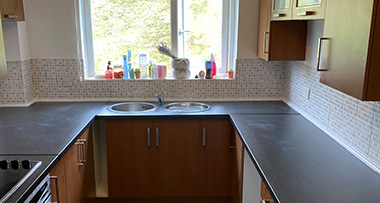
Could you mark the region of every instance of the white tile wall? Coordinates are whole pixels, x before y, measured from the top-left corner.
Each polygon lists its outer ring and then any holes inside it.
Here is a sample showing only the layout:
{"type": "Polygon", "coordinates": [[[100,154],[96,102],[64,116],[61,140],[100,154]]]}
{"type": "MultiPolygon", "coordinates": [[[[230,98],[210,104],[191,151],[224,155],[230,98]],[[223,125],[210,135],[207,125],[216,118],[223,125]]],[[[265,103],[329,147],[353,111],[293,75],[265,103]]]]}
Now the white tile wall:
{"type": "Polygon", "coordinates": [[[7,62],[7,67],[8,77],[0,80],[0,94],[1,104],[8,104],[6,103],[19,104],[27,103],[32,102],[33,98],[32,91],[33,93],[32,76],[32,71],[30,63],[31,61],[27,60],[22,62],[18,61],[11,61],[7,62]]]}
{"type": "Polygon", "coordinates": [[[363,102],[329,87],[319,83],[319,76],[315,68],[300,62],[289,62],[286,69],[285,90],[286,101],[294,104],[311,117],[332,136],[341,141],[367,160],[373,164],[380,171],[380,102],[363,102]],[[310,87],[310,101],[307,94],[310,87]]]}

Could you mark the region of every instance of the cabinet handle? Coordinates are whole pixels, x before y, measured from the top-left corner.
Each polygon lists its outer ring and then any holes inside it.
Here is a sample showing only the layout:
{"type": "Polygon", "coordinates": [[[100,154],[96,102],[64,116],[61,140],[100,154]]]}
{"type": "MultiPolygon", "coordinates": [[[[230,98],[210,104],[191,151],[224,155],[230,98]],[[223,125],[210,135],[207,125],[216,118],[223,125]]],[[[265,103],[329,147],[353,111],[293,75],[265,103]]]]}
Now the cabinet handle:
{"type": "Polygon", "coordinates": [[[202,145],[204,148],[206,145],[206,127],[203,127],[203,132],[202,145]]]}
{"type": "Polygon", "coordinates": [[[51,202],[54,203],[59,203],[60,202],[59,199],[59,191],[58,187],[59,189],[58,184],[58,176],[50,176],[51,181],[52,180],[55,180],[56,192],[57,202],[51,202]]]}
{"type": "Polygon", "coordinates": [[[83,159],[84,163],[87,162],[88,157],[88,153],[87,148],[88,150],[87,145],[87,140],[85,139],[79,139],[78,141],[85,143],[84,144],[84,152],[83,150],[84,157],[84,161],[83,159]]]}
{"type": "Polygon", "coordinates": [[[7,14],[9,15],[4,15],[5,18],[10,19],[17,19],[18,17],[18,15],[17,15],[7,14]]]}
{"type": "Polygon", "coordinates": [[[150,127],[147,127],[147,146],[150,147],[151,146],[150,137],[150,127]]]}
{"type": "Polygon", "coordinates": [[[284,13],[275,13],[277,14],[273,14],[273,18],[277,18],[284,17],[287,15],[284,13]]]}
{"type": "Polygon", "coordinates": [[[84,143],[82,142],[76,142],[75,144],[79,146],[80,146],[80,148],[82,151],[82,153],[80,154],[79,152],[78,155],[78,161],[77,165],[81,165],[81,166],[85,165],[84,162],[84,156],[85,158],[84,151],[84,143]],[[82,155],[82,159],[81,156],[81,155],[82,154],[82,155]]]}
{"type": "Polygon", "coordinates": [[[236,147],[235,145],[234,147],[234,142],[235,136],[234,131],[231,127],[230,129],[230,143],[229,148],[231,149],[235,149],[236,147]]]}
{"type": "Polygon", "coordinates": [[[269,49],[267,52],[266,49],[267,51],[266,46],[267,42],[266,44],[267,38],[267,34],[268,36],[270,32],[264,32],[264,37],[263,44],[264,42],[263,47],[263,52],[265,53],[269,53],[269,49]]]}
{"type": "Polygon", "coordinates": [[[159,147],[159,127],[156,127],[156,147],[159,147]]]}
{"type": "Polygon", "coordinates": [[[301,11],[303,12],[299,12],[298,11],[297,16],[308,16],[313,15],[316,13],[312,11],[301,11]]]}
{"type": "Polygon", "coordinates": [[[318,45],[317,60],[317,71],[327,71],[327,69],[320,69],[321,52],[322,42],[324,40],[329,40],[329,38],[319,38],[318,45]]]}

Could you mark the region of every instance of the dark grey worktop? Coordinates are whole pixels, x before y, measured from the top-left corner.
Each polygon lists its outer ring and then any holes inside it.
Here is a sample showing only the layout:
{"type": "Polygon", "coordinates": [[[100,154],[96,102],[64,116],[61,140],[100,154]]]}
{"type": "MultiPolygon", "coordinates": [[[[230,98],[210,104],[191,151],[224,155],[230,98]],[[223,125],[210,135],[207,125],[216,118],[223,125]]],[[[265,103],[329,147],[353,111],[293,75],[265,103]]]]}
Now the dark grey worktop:
{"type": "MultiPolygon", "coordinates": [[[[218,116],[230,117],[241,137],[256,167],[278,202],[356,202],[360,201],[375,202],[379,200],[380,176],[315,126],[283,102],[279,101],[256,101],[254,102],[205,102],[212,105],[211,111],[199,113],[181,114],[167,112],[160,107],[155,111],[136,114],[118,114],[107,110],[104,103],[36,103],[27,108],[0,108],[0,154],[17,155],[49,155],[53,157],[49,166],[40,176],[46,175],[50,169],[88,126],[96,119],[128,119],[150,117],[156,118],[165,117],[175,117],[180,118],[218,116]]],[[[21,194],[19,190],[14,196],[21,194]]]]}
{"type": "Polygon", "coordinates": [[[106,103],[93,103],[87,102],[85,103],[36,103],[28,107],[0,108],[0,155],[60,155],[74,139],[86,128],[89,123],[103,107],[106,103]]]}
{"type": "Polygon", "coordinates": [[[249,152],[253,162],[261,175],[266,181],[279,202],[298,202],[302,203],[337,202],[347,203],[354,202],[380,202],[380,175],[371,169],[313,124],[300,115],[232,115],[231,118],[243,139],[249,152]]]}

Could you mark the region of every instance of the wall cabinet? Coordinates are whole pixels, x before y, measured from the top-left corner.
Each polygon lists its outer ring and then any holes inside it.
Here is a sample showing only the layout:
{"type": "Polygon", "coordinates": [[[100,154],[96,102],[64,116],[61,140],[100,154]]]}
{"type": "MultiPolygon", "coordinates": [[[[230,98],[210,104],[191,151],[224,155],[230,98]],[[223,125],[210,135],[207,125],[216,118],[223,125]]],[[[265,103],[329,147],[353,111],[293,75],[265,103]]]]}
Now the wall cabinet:
{"type": "Polygon", "coordinates": [[[1,14],[1,20],[4,21],[25,21],[24,14],[23,0],[0,0],[1,14]]]}
{"type": "Polygon", "coordinates": [[[271,0],[260,0],[259,21],[258,48],[258,56],[263,59],[267,61],[284,61],[301,60],[305,60],[306,45],[307,29],[307,21],[271,21],[271,0]]]}
{"type": "Polygon", "coordinates": [[[67,152],[64,156],[50,172],[50,176],[52,176],[52,182],[51,186],[52,192],[52,202],[58,202],[57,193],[59,198],[59,203],[82,202],[90,202],[95,196],[95,181],[94,166],[92,142],[92,135],[91,128],[88,128],[81,136],[71,148],[67,152]]]}
{"type": "Polygon", "coordinates": [[[109,198],[133,198],[156,197],[231,197],[232,165],[234,136],[230,122],[225,119],[164,119],[160,120],[106,120],[107,158],[109,198]]]}
{"type": "Polygon", "coordinates": [[[327,0],[272,0],[271,5],[271,21],[288,20],[309,20],[324,19],[325,15],[326,3],[327,0]]]}
{"type": "Polygon", "coordinates": [[[320,82],[361,100],[368,101],[380,101],[380,60],[378,56],[380,53],[380,16],[378,12],[380,5],[378,0],[364,0],[359,3],[354,0],[336,0],[328,2],[324,27],[324,37],[320,39],[319,54],[319,58],[317,68],[320,72],[320,82]]]}

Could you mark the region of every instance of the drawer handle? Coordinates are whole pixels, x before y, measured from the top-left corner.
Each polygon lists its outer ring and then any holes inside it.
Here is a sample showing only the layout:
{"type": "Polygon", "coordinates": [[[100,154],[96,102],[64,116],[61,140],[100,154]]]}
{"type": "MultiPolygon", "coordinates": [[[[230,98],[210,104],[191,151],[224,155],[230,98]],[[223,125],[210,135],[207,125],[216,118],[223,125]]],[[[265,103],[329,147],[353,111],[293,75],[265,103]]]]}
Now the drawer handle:
{"type": "Polygon", "coordinates": [[[325,40],[329,40],[329,38],[319,38],[318,45],[317,60],[317,71],[327,71],[327,69],[321,69],[320,66],[321,55],[322,41],[325,40]]]}
{"type": "Polygon", "coordinates": [[[284,13],[275,13],[277,14],[273,14],[273,18],[287,17],[286,16],[286,14],[284,13]]]}
{"type": "Polygon", "coordinates": [[[8,15],[4,15],[5,18],[10,19],[17,19],[18,17],[18,15],[14,15],[10,14],[8,15]]]}
{"type": "Polygon", "coordinates": [[[85,139],[79,139],[78,141],[85,143],[84,144],[84,152],[83,150],[84,157],[83,163],[84,161],[84,163],[87,162],[88,157],[87,144],[87,140],[85,139]]]}
{"type": "Polygon", "coordinates": [[[147,127],[147,146],[150,147],[151,145],[150,138],[151,140],[150,135],[150,127],[147,127]]]}
{"type": "Polygon", "coordinates": [[[313,15],[316,13],[312,11],[301,11],[303,12],[299,12],[298,11],[297,16],[308,16],[313,15]]]}
{"type": "Polygon", "coordinates": [[[51,181],[52,180],[55,180],[56,192],[57,202],[51,202],[54,203],[59,203],[60,201],[59,200],[59,196],[58,181],[58,176],[50,176],[51,181]]]}
{"type": "Polygon", "coordinates": [[[203,127],[203,132],[202,145],[204,148],[206,145],[206,127],[203,127]]]}
{"type": "Polygon", "coordinates": [[[263,53],[269,53],[269,50],[267,51],[266,52],[267,48],[266,50],[267,35],[271,34],[269,33],[271,32],[264,32],[264,37],[263,44],[264,42],[263,47],[263,53]]]}
{"type": "Polygon", "coordinates": [[[156,147],[159,147],[159,127],[156,127],[156,147]]]}
{"type": "Polygon", "coordinates": [[[82,153],[80,154],[79,152],[78,155],[78,161],[77,165],[83,166],[84,164],[85,166],[84,158],[85,160],[84,147],[84,143],[82,142],[77,142],[74,144],[78,145],[78,146],[82,153]],[[82,155],[82,158],[81,156],[82,155]]]}

